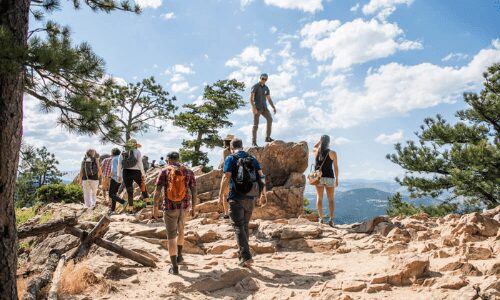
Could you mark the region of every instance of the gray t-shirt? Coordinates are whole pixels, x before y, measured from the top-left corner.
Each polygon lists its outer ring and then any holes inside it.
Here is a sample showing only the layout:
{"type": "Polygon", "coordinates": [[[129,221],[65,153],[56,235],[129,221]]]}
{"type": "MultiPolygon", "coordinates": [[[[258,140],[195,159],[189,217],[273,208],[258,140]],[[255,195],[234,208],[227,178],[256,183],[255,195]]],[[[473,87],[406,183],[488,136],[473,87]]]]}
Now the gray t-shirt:
{"type": "Polygon", "coordinates": [[[251,89],[251,93],[254,93],[254,100],[255,106],[259,112],[262,112],[267,109],[266,96],[270,95],[270,91],[267,85],[260,85],[260,83],[256,83],[251,89]]]}

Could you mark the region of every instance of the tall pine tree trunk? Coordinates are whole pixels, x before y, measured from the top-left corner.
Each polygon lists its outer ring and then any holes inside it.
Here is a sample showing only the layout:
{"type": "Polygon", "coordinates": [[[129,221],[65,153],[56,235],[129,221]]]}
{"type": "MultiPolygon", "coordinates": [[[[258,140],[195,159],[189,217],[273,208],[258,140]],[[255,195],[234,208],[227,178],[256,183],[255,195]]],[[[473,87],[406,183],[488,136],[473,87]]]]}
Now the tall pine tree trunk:
{"type": "MultiPolygon", "coordinates": [[[[0,143],[2,147],[0,153],[0,299],[17,299],[16,279],[17,257],[17,236],[14,206],[14,194],[22,132],[22,123],[23,113],[22,109],[23,99],[23,80],[24,70],[22,65],[17,65],[14,72],[0,73],[0,143]]],[[[26,49],[27,43],[29,0],[0,0],[0,25],[12,34],[12,45],[26,49]]]]}
{"type": "Polygon", "coordinates": [[[195,142],[194,150],[195,154],[192,163],[192,167],[198,166],[199,164],[201,154],[200,151],[201,146],[202,142],[203,133],[200,130],[197,135],[196,144],[195,142]]]}

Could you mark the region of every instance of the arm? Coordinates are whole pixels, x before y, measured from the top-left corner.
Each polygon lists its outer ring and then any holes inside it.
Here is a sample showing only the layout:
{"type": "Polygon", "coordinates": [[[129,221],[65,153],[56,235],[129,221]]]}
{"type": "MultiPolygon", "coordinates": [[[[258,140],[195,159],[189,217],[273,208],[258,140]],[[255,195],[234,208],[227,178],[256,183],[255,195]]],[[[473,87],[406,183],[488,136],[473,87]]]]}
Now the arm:
{"type": "Polygon", "coordinates": [[[267,95],[266,98],[273,110],[274,114],[276,114],[276,109],[273,103],[272,99],[270,95],[267,95]]]}
{"type": "Polygon", "coordinates": [[[255,115],[257,112],[257,108],[256,110],[254,98],[255,96],[255,92],[251,92],[250,95],[250,101],[249,99],[251,106],[252,111],[255,115]]]}
{"type": "Polygon", "coordinates": [[[191,206],[190,213],[192,217],[194,217],[195,209],[196,206],[198,202],[197,199],[197,190],[196,186],[192,186],[190,187],[191,195],[191,206]]]}
{"type": "Polygon", "coordinates": [[[224,195],[228,193],[230,180],[231,176],[231,172],[225,172],[223,176],[221,182],[219,194],[219,205],[222,205],[223,201],[224,195]]]}
{"type": "Polygon", "coordinates": [[[101,165],[98,158],[97,160],[96,158],[96,162],[98,170],[98,176],[102,178],[103,174],[101,165]]]}
{"type": "Polygon", "coordinates": [[[338,187],[338,181],[339,173],[337,160],[337,156],[335,151],[330,151],[329,155],[331,159],[332,159],[334,164],[335,180],[335,187],[338,187]]]}
{"type": "Polygon", "coordinates": [[[138,164],[139,168],[143,176],[145,176],[145,172],[142,160],[142,155],[139,150],[138,153],[138,158],[137,156],[138,164]]]}
{"type": "Polygon", "coordinates": [[[319,140],[313,147],[313,155],[316,157],[321,145],[321,140],[319,140]]]}

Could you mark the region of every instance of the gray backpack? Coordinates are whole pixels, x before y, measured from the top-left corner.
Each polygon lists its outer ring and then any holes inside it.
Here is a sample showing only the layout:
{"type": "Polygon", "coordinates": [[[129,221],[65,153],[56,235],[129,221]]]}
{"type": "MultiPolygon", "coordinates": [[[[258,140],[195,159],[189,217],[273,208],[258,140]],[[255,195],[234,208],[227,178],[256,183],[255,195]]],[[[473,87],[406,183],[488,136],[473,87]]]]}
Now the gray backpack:
{"type": "Polygon", "coordinates": [[[136,157],[134,154],[133,150],[128,150],[130,151],[126,151],[122,152],[122,168],[125,169],[133,168],[137,163],[138,162],[136,157]]]}

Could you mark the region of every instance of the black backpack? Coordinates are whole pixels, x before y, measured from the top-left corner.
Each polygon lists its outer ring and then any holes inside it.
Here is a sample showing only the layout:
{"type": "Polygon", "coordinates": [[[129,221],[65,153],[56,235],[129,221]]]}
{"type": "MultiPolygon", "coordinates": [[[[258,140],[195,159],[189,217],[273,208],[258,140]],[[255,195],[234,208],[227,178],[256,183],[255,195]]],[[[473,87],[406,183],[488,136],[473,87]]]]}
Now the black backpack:
{"type": "Polygon", "coordinates": [[[84,173],[83,174],[88,178],[94,176],[98,174],[98,170],[96,160],[95,158],[87,157],[86,156],[82,162],[82,165],[84,173]]]}
{"type": "Polygon", "coordinates": [[[133,167],[136,166],[137,162],[138,162],[136,157],[134,154],[133,150],[128,150],[130,151],[126,151],[122,152],[122,168],[124,169],[128,169],[133,167]]]}
{"type": "Polygon", "coordinates": [[[235,193],[241,196],[258,197],[262,189],[259,178],[258,172],[255,168],[253,161],[253,157],[249,156],[245,157],[240,157],[236,154],[232,155],[237,159],[237,163],[235,168],[232,173],[232,178],[235,188],[235,193]]]}

